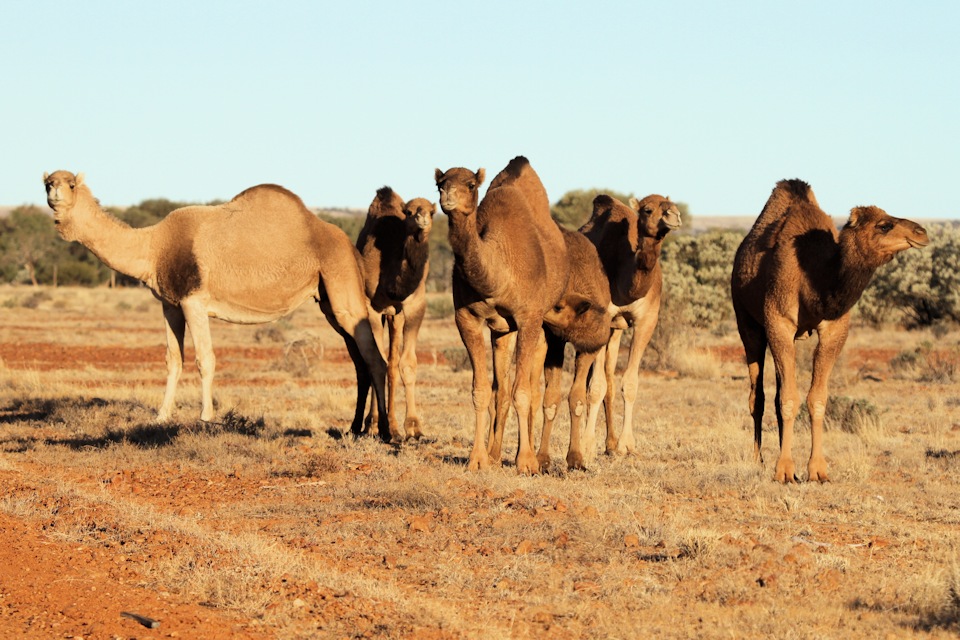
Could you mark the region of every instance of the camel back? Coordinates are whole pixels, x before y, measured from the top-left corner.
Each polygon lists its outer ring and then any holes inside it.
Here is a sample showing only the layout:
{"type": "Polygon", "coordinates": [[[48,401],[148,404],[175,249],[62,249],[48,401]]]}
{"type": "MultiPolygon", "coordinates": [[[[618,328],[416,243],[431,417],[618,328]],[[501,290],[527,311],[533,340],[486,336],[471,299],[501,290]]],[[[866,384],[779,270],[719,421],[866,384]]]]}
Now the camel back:
{"type": "Polygon", "coordinates": [[[519,189],[527,200],[536,218],[543,220],[550,219],[550,203],[545,189],[538,175],[524,156],[517,156],[491,181],[488,191],[505,186],[511,186],[519,189]]]}

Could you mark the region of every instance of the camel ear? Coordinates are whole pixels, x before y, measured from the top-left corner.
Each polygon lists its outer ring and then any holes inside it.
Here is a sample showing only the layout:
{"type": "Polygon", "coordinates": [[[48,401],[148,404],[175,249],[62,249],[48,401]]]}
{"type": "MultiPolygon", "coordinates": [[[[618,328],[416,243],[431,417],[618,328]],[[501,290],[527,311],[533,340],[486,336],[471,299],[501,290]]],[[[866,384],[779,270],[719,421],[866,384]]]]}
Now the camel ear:
{"type": "Polygon", "coordinates": [[[44,184],[45,184],[49,176],[49,174],[48,172],[44,172],[43,175],[43,180],[44,184]]]}
{"type": "Polygon", "coordinates": [[[76,186],[79,186],[84,183],[85,174],[82,172],[76,175],[76,183],[75,181],[76,186]]]}
{"type": "Polygon", "coordinates": [[[436,215],[439,211],[438,204],[436,203],[431,203],[433,207],[433,215],[436,215]]]}
{"type": "Polygon", "coordinates": [[[845,226],[850,228],[854,228],[858,225],[863,209],[862,207],[855,207],[851,209],[849,218],[845,226]]]}
{"type": "Polygon", "coordinates": [[[485,168],[481,168],[476,172],[475,176],[477,180],[477,186],[479,187],[484,182],[485,176],[485,168]]]}
{"type": "Polygon", "coordinates": [[[437,167],[435,170],[435,182],[438,183],[445,173],[437,167]]]}
{"type": "Polygon", "coordinates": [[[628,202],[629,206],[634,210],[638,212],[640,211],[640,204],[636,197],[630,198],[628,202]]]}

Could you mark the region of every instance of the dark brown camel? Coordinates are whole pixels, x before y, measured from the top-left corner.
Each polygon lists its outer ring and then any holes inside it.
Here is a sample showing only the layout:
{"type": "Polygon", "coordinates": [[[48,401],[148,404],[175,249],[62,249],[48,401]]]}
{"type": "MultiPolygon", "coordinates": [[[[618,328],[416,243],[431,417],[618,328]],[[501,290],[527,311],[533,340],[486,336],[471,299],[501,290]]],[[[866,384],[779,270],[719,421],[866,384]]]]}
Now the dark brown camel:
{"type": "MultiPolygon", "coordinates": [[[[606,452],[632,453],[636,447],[633,429],[633,413],[637,392],[641,358],[657,324],[662,290],[662,273],[659,258],[663,240],[670,231],[681,226],[680,210],[667,198],[652,194],[639,201],[631,197],[629,206],[607,195],[599,195],[595,198],[592,216],[580,230],[596,247],[610,286],[611,299],[619,314],[634,330],[628,361],[622,375],[622,393],[624,402],[623,425],[619,439],[615,437],[613,404],[615,388],[613,382],[623,329],[614,328],[607,346],[605,356],[606,392],[603,401],[607,425],[605,446],[606,452]]],[[[585,435],[584,449],[589,460],[595,453],[595,426],[600,407],[598,402],[590,407],[585,435]]]]}
{"type": "Polygon", "coordinates": [[[891,217],[876,206],[852,208],[849,219],[839,234],[831,218],[821,210],[809,185],[797,179],[778,182],[760,215],[736,253],[731,282],[732,296],[739,332],[745,350],[750,382],[749,404],[754,423],[754,451],[758,461],[761,456],[762,419],[764,408],[763,370],[766,347],[770,347],[776,370],[777,390],[776,405],[781,449],[774,476],[780,483],[797,481],[791,450],[794,421],[799,409],[795,364],[795,340],[817,331],[819,341],[814,353],[812,383],[806,400],[811,417],[812,448],[808,465],[809,480],[828,481],[827,464],[822,451],[822,430],[828,395],[827,381],[848,334],[850,313],[877,268],[891,260],[898,252],[928,244],[927,231],[912,221],[891,217]]]}
{"type": "MultiPolygon", "coordinates": [[[[462,168],[434,172],[440,196],[440,206],[449,218],[449,240],[455,256],[453,291],[457,325],[473,367],[473,399],[476,423],[474,443],[467,466],[472,470],[489,467],[491,463],[490,449],[485,443],[487,432],[486,425],[492,390],[487,370],[483,331],[484,327],[491,329],[496,359],[497,344],[516,331],[516,373],[512,394],[519,422],[519,444],[516,461],[518,473],[536,473],[540,468],[528,435],[532,416],[532,381],[538,344],[541,340],[543,317],[558,303],[565,289],[568,273],[565,243],[560,230],[549,215],[549,201],[538,176],[525,158],[517,157],[493,180],[482,202],[478,203],[478,190],[484,178],[484,169],[475,172],[462,168]]],[[[494,462],[499,463],[499,444],[494,462]]]]}
{"type": "MultiPolygon", "coordinates": [[[[422,197],[405,203],[390,187],[382,187],[369,207],[366,220],[357,240],[357,247],[360,252],[366,294],[374,311],[385,320],[389,332],[386,387],[388,420],[392,431],[398,431],[395,400],[398,378],[405,386],[406,410],[404,429],[407,438],[422,437],[422,425],[416,405],[417,337],[426,310],[426,281],[429,269],[429,238],[436,206],[422,197]]],[[[376,425],[378,418],[377,404],[371,403],[369,422],[376,425]]],[[[375,332],[383,328],[375,326],[375,332]]]]}

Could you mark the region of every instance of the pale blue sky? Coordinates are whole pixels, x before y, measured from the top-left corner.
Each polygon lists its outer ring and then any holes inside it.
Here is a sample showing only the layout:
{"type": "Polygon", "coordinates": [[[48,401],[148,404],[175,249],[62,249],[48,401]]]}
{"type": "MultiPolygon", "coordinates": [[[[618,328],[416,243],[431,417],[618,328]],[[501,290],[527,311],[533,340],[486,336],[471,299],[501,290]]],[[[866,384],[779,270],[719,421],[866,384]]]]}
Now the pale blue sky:
{"type": "Polygon", "coordinates": [[[85,172],[94,193],[106,205],[128,205],[152,196],[191,201],[229,198],[250,185],[273,181],[294,190],[311,206],[367,207],[378,187],[388,183],[404,197],[436,197],[433,168],[485,167],[491,177],[517,154],[528,156],[554,201],[570,189],[599,187],[639,194],[660,193],[688,203],[694,215],[756,215],[778,179],[798,177],[810,181],[824,210],[841,217],[854,205],[875,204],[900,217],[960,217],[953,193],[960,164],[960,3],[945,1],[683,2],[370,2],[30,1],[5,4],[0,52],[3,68],[0,204],[43,203],[42,172],[62,169],[85,172]]]}

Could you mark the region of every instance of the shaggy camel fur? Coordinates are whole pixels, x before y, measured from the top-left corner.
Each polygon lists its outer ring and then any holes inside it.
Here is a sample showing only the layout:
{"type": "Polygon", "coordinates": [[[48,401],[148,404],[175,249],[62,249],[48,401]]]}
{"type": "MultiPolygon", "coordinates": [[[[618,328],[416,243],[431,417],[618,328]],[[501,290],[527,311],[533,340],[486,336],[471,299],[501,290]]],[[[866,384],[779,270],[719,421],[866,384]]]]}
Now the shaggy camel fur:
{"type": "MultiPolygon", "coordinates": [[[[261,185],[246,190],[229,202],[215,206],[192,206],[175,210],[157,224],[143,229],[132,228],[103,211],[84,181],[84,175],[61,171],[44,175],[48,204],[54,211],[54,221],[63,240],[81,242],[111,268],[144,282],[162,303],[167,342],[166,359],[168,373],[165,394],[157,417],[161,422],[169,419],[173,410],[175,391],[183,366],[185,328],[190,326],[202,385],[201,420],[210,421],[214,416],[212,389],[215,365],[209,323],[211,317],[235,323],[252,324],[277,320],[311,297],[317,299],[329,322],[344,338],[358,374],[358,395],[353,427],[362,422],[366,395],[372,379],[378,404],[383,408],[385,364],[373,334],[355,249],[343,231],[313,216],[296,195],[277,185],[261,185]]],[[[385,439],[391,438],[388,425],[381,419],[380,432],[385,439]]]]}
{"type": "MultiPolygon", "coordinates": [[[[666,197],[650,195],[640,200],[631,197],[628,206],[606,194],[595,197],[592,216],[580,230],[596,247],[609,282],[611,298],[620,315],[634,330],[628,361],[622,375],[622,392],[624,403],[623,426],[619,439],[615,437],[613,404],[614,400],[614,375],[623,329],[614,328],[605,352],[606,393],[603,402],[607,426],[605,448],[607,453],[624,453],[636,451],[633,427],[633,412],[638,386],[641,358],[657,324],[662,290],[662,274],[659,257],[663,240],[669,231],[681,227],[680,209],[666,197]]],[[[595,427],[599,411],[599,401],[590,407],[584,441],[586,460],[591,461],[596,452],[595,427]]]]}
{"type": "Polygon", "coordinates": [[[456,322],[473,367],[473,400],[476,423],[474,443],[467,466],[472,470],[490,467],[492,450],[497,464],[502,431],[493,435],[490,448],[485,446],[487,417],[492,390],[487,370],[483,332],[484,327],[490,328],[496,368],[503,370],[504,353],[512,332],[516,332],[516,373],[512,394],[519,422],[519,444],[516,461],[518,473],[536,473],[540,468],[528,434],[532,419],[533,374],[537,367],[538,343],[542,342],[543,318],[560,300],[567,283],[568,265],[562,232],[549,215],[549,202],[539,177],[524,157],[516,157],[493,181],[478,207],[478,190],[484,178],[484,169],[475,172],[462,168],[434,171],[442,209],[449,216],[449,240],[455,256],[453,287],[456,322]]]}
{"type": "Polygon", "coordinates": [[[848,334],[850,312],[878,267],[890,261],[898,252],[928,244],[927,231],[912,221],[891,217],[875,206],[852,208],[849,219],[839,234],[831,218],[821,210],[809,185],[797,179],[778,182],[760,215],[736,253],[731,282],[733,302],[740,336],[744,345],[750,380],[749,404],[754,423],[754,452],[759,461],[761,453],[762,418],[764,409],[763,372],[765,352],[769,344],[776,371],[777,390],[776,405],[781,449],[774,476],[780,482],[796,482],[795,467],[791,452],[794,421],[799,409],[795,364],[795,340],[818,333],[818,343],[814,355],[812,382],[806,401],[811,417],[812,448],[808,465],[809,480],[828,481],[827,464],[822,451],[822,430],[828,394],[827,381],[848,334]]]}
{"type": "Polygon", "coordinates": [[[568,285],[560,302],[544,318],[547,347],[544,365],[545,387],[543,405],[543,425],[538,457],[541,468],[548,468],[550,460],[549,449],[552,429],[561,395],[561,377],[566,343],[572,344],[576,350],[574,376],[568,398],[570,418],[570,437],[566,459],[568,469],[585,469],[585,464],[582,446],[582,431],[587,408],[591,404],[599,405],[606,393],[606,379],[603,367],[592,368],[596,360],[603,362],[606,345],[611,336],[611,328],[616,310],[611,303],[609,284],[596,248],[582,233],[561,228],[566,245],[570,271],[568,285]]]}
{"type": "MultiPolygon", "coordinates": [[[[357,240],[357,247],[360,252],[367,296],[373,308],[386,322],[389,334],[387,374],[387,407],[389,424],[396,425],[395,397],[398,378],[403,380],[406,398],[406,415],[404,426],[406,437],[421,438],[422,426],[417,409],[415,392],[417,368],[416,346],[418,334],[426,309],[426,281],[429,269],[429,236],[437,206],[422,197],[405,203],[390,187],[382,187],[369,207],[366,220],[357,240]]],[[[372,403],[370,421],[377,422],[377,407],[372,403]]]]}

